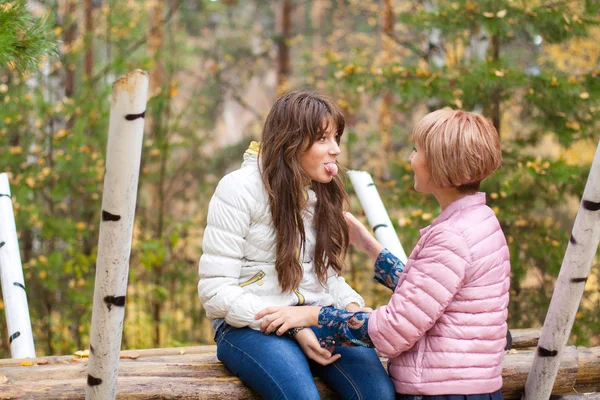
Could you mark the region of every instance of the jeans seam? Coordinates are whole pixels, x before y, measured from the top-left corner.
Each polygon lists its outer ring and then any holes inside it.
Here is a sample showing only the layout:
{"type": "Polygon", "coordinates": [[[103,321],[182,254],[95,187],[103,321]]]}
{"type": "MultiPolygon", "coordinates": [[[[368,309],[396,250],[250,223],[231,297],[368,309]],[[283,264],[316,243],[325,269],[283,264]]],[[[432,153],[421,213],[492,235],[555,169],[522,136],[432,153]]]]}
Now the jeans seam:
{"type": "Polygon", "coordinates": [[[351,385],[355,391],[358,400],[362,400],[362,395],[360,391],[357,387],[354,382],[345,372],[342,368],[337,365],[337,363],[333,363],[332,365],[344,376],[351,385]]]}
{"type": "Polygon", "coordinates": [[[287,396],[285,392],[278,383],[277,380],[272,377],[264,367],[249,354],[237,346],[230,342],[226,339],[222,337],[222,340],[229,344],[231,347],[236,349],[240,352],[242,353],[254,362],[260,369],[264,371],[264,372],[275,384],[282,394],[285,400],[288,400],[287,396]]]}

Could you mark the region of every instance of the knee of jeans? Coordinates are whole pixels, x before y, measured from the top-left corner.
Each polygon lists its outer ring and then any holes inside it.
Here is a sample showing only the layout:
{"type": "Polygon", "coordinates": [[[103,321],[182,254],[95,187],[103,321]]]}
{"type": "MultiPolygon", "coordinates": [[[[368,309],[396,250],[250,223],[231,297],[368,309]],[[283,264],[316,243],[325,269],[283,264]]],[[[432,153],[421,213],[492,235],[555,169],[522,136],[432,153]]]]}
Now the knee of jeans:
{"type": "Polygon", "coordinates": [[[391,380],[383,381],[376,385],[373,389],[373,398],[378,399],[387,399],[392,400],[396,398],[395,388],[391,380]]]}
{"type": "Polygon", "coordinates": [[[284,399],[294,400],[296,399],[319,400],[321,398],[319,393],[313,381],[313,382],[295,382],[292,387],[285,387],[281,388],[283,391],[282,395],[277,398],[284,399]]]}

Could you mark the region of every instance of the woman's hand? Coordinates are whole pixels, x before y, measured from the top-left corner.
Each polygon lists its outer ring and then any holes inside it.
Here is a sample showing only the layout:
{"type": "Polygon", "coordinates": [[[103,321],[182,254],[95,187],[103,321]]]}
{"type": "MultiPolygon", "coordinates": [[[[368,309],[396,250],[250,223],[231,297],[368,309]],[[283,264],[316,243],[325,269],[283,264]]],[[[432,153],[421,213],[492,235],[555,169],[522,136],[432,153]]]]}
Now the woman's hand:
{"type": "Polygon", "coordinates": [[[384,248],[373,236],[366,227],[349,212],[344,212],[344,216],[348,227],[350,243],[360,251],[368,255],[375,260],[384,248]]]}
{"type": "Polygon", "coordinates": [[[269,334],[276,330],[278,335],[284,334],[287,330],[292,328],[310,326],[318,324],[318,317],[321,307],[319,306],[284,306],[280,307],[268,307],[260,311],[255,316],[256,320],[264,318],[261,324],[261,331],[267,334],[269,334]]]}
{"type": "Polygon", "coordinates": [[[299,331],[294,337],[307,357],[323,366],[328,365],[338,360],[341,356],[340,353],[332,356],[330,351],[320,347],[317,337],[311,329],[306,328],[299,331]]]}

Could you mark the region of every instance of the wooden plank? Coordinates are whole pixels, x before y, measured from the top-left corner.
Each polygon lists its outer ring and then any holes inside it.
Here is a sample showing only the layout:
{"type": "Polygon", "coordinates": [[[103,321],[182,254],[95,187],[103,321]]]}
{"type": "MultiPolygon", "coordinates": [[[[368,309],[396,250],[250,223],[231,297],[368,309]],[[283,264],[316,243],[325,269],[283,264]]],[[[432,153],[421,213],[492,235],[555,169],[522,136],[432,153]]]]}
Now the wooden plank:
{"type": "MultiPolygon", "coordinates": [[[[188,353],[180,354],[179,350],[169,349],[123,353],[138,358],[121,358],[119,367],[118,399],[209,399],[253,399],[258,398],[235,377],[217,360],[214,346],[202,349],[194,349],[188,353]]],[[[0,368],[0,399],[84,399],[85,393],[88,361],[67,356],[54,358],[54,363],[48,362],[48,358],[40,358],[41,364],[30,366],[7,366],[0,368]]],[[[553,391],[554,395],[571,395],[575,393],[573,389],[591,388],[600,385],[600,348],[567,347],[553,391]]],[[[503,392],[505,400],[520,399],[534,354],[534,350],[511,350],[505,357],[503,374],[504,380],[503,392]]],[[[334,394],[317,378],[317,383],[323,399],[334,399],[334,394]]],[[[564,400],[577,400],[572,397],[559,397],[564,400]]],[[[581,400],[600,400],[587,396],[581,400]]]]}

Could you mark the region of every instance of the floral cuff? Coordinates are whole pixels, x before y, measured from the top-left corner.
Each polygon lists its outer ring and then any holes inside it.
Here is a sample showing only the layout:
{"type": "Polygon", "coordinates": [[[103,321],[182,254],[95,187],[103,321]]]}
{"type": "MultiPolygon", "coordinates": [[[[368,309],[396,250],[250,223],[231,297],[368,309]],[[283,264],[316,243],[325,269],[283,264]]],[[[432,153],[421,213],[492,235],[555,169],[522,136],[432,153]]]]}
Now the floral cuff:
{"type": "Polygon", "coordinates": [[[318,338],[321,347],[342,346],[351,346],[374,347],[373,343],[368,335],[368,321],[370,313],[366,312],[350,312],[329,306],[327,307],[322,307],[318,319],[318,326],[315,332],[318,338]]]}
{"type": "Polygon", "coordinates": [[[404,270],[405,264],[394,255],[386,249],[384,248],[379,255],[375,263],[375,274],[374,279],[385,286],[393,290],[396,288],[400,275],[404,270]]]}

